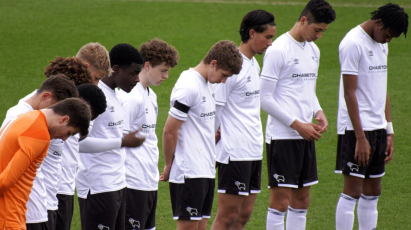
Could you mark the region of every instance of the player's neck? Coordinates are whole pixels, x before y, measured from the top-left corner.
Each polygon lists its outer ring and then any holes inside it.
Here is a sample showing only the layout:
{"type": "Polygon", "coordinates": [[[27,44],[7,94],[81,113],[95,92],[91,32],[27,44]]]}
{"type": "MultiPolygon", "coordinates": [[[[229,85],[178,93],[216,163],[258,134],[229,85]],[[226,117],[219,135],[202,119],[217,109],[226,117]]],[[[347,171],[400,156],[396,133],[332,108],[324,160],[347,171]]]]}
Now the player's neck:
{"type": "Polygon", "coordinates": [[[42,95],[40,95],[36,93],[37,94],[35,94],[25,101],[28,104],[34,109],[32,110],[38,110],[43,108],[40,108],[41,96],[42,95]]]}
{"type": "Polygon", "coordinates": [[[149,85],[150,87],[150,84],[149,79],[147,74],[148,74],[144,68],[143,69],[139,74],[139,82],[143,87],[145,90],[149,85]]]}
{"type": "Polygon", "coordinates": [[[256,54],[252,49],[250,43],[251,42],[246,42],[248,43],[241,42],[240,46],[239,47],[240,52],[249,59],[251,60],[255,55],[256,54]]]}
{"type": "Polygon", "coordinates": [[[205,64],[202,60],[197,66],[193,68],[196,71],[206,80],[206,82],[208,81],[207,72],[208,68],[208,64],[205,64]]]}
{"type": "Polygon", "coordinates": [[[300,31],[301,27],[300,29],[301,25],[300,22],[297,22],[289,32],[289,33],[296,41],[301,42],[305,42],[305,40],[301,35],[300,31]]]}
{"type": "Polygon", "coordinates": [[[113,90],[117,87],[115,82],[114,79],[115,77],[113,73],[111,75],[100,80],[101,81],[105,84],[110,88],[113,90]]]}
{"type": "Polygon", "coordinates": [[[373,20],[368,20],[364,22],[360,25],[363,30],[373,39],[374,39],[373,37],[374,31],[376,24],[377,23],[373,20]]]}

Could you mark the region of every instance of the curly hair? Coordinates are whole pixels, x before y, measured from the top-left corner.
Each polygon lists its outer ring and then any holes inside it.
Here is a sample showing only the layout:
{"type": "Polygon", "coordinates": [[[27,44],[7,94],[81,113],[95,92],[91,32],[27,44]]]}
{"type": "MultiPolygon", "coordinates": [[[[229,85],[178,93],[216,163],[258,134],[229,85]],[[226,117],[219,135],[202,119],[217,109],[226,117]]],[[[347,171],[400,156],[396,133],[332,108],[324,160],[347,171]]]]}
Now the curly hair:
{"type": "Polygon", "coordinates": [[[336,17],[336,13],[332,7],[329,3],[323,0],[311,0],[306,6],[302,12],[298,20],[299,22],[303,16],[307,17],[308,21],[309,24],[316,23],[316,24],[320,23],[324,23],[329,24],[334,21],[335,21],[336,17]]]}
{"type": "Polygon", "coordinates": [[[101,114],[105,111],[107,106],[106,99],[106,98],[103,92],[99,87],[95,85],[90,83],[86,83],[86,84],[79,85],[77,88],[79,93],[79,96],[84,100],[90,104],[92,115],[96,117],[101,114]]]}
{"type": "Polygon", "coordinates": [[[89,43],[80,48],[80,49],[76,56],[76,58],[84,62],[88,63],[104,76],[109,76],[111,73],[110,59],[109,54],[106,48],[100,44],[98,43],[89,43]]]}
{"type": "Polygon", "coordinates": [[[110,55],[110,59],[111,67],[117,65],[120,67],[126,66],[130,66],[133,63],[140,64],[144,64],[143,58],[140,53],[136,48],[131,45],[123,43],[115,46],[111,49],[109,55],[110,55]]]}
{"type": "Polygon", "coordinates": [[[70,78],[70,79],[74,81],[76,86],[86,83],[92,83],[93,81],[92,77],[86,65],[85,65],[78,59],[74,57],[70,57],[64,58],[60,57],[56,57],[55,61],[51,61],[49,66],[46,67],[44,74],[47,78],[53,75],[59,74],[63,74],[70,78]]]}
{"type": "Polygon", "coordinates": [[[204,64],[210,64],[212,60],[217,60],[217,68],[229,71],[233,74],[237,74],[241,71],[242,61],[243,60],[238,48],[234,42],[226,40],[223,40],[216,43],[209,51],[203,60],[204,64]]]}
{"type": "Polygon", "coordinates": [[[249,30],[254,29],[257,33],[261,33],[268,29],[268,25],[275,26],[276,26],[275,19],[273,14],[264,10],[253,10],[246,14],[242,20],[239,33],[240,33],[242,42],[247,42],[249,39],[249,30]]]}
{"type": "Polygon", "coordinates": [[[396,4],[389,3],[385,5],[378,8],[378,10],[371,12],[372,18],[371,16],[371,20],[376,20],[380,19],[383,25],[383,30],[386,28],[395,33],[399,37],[403,32],[405,37],[406,37],[408,28],[408,18],[409,20],[408,14],[403,10],[405,9],[396,4]]]}
{"type": "Polygon", "coordinates": [[[60,101],[65,99],[68,98],[74,97],[78,97],[78,92],[76,87],[73,81],[69,78],[63,74],[56,74],[58,75],[53,75],[49,77],[45,80],[40,88],[37,92],[39,94],[43,92],[48,91],[52,93],[53,97],[56,101],[60,101]]]}
{"type": "Polygon", "coordinates": [[[152,40],[149,40],[141,45],[140,48],[140,52],[143,57],[144,61],[150,63],[152,67],[154,67],[161,64],[161,63],[165,62],[167,66],[174,67],[178,64],[179,56],[178,52],[174,47],[159,39],[156,38],[152,40]]]}

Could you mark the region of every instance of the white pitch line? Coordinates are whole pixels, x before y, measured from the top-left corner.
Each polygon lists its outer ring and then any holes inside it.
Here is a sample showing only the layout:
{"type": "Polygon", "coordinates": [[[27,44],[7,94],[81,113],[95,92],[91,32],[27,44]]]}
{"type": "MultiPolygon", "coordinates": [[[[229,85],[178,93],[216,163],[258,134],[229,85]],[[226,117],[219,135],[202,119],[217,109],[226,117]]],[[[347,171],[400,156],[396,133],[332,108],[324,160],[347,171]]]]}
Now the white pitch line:
{"type": "MultiPolygon", "coordinates": [[[[241,5],[246,4],[267,5],[305,5],[308,3],[304,2],[285,2],[277,1],[273,2],[257,1],[240,1],[242,0],[234,1],[212,0],[95,0],[98,1],[121,1],[128,2],[126,1],[147,2],[166,2],[187,3],[211,3],[232,4],[241,5]]],[[[332,4],[333,7],[351,7],[372,8],[377,8],[381,6],[382,5],[372,4],[358,4],[348,3],[344,3],[342,4],[332,4]]],[[[411,8],[411,5],[407,4],[409,5],[401,5],[401,7],[406,8],[411,8]]]]}

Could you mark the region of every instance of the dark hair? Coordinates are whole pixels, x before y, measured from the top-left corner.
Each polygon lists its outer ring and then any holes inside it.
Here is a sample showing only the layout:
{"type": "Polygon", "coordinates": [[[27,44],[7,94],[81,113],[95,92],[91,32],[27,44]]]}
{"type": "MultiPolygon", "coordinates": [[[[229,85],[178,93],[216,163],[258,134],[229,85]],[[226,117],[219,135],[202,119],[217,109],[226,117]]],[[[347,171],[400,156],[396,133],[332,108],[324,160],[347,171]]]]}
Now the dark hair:
{"type": "Polygon", "coordinates": [[[130,66],[133,63],[140,64],[144,64],[143,58],[142,56],[136,48],[131,45],[123,43],[115,46],[111,49],[109,54],[111,67],[115,67],[113,66],[117,65],[120,67],[126,66],[130,66]]]}
{"type": "Polygon", "coordinates": [[[149,40],[141,45],[140,48],[140,52],[144,59],[144,62],[148,62],[154,67],[164,62],[170,67],[174,67],[178,64],[179,56],[177,51],[174,47],[159,39],[156,38],[152,40],[149,40]]]}
{"type": "Polygon", "coordinates": [[[86,102],[78,98],[68,98],[61,101],[50,107],[54,112],[62,116],[68,115],[70,118],[68,125],[69,126],[81,129],[80,130],[80,136],[84,136],[88,135],[88,131],[89,125],[91,118],[91,114],[89,106],[86,102]]]}
{"type": "Polygon", "coordinates": [[[68,77],[72,80],[73,80],[76,85],[79,85],[85,83],[92,83],[93,79],[86,65],[85,65],[78,59],[74,57],[70,57],[64,58],[60,57],[56,57],[56,59],[55,60],[50,62],[50,65],[45,68],[45,70],[44,74],[47,78],[51,76],[51,75],[62,74],[66,75],[68,77]]]}
{"type": "Polygon", "coordinates": [[[235,43],[231,41],[227,40],[222,40],[213,45],[203,60],[204,64],[210,64],[212,60],[217,60],[217,69],[221,69],[229,71],[233,74],[238,74],[241,69],[243,60],[239,50],[235,43]]]}
{"type": "Polygon", "coordinates": [[[371,12],[372,18],[371,16],[371,20],[376,20],[380,19],[383,25],[383,29],[388,28],[389,31],[397,33],[398,37],[403,33],[404,33],[405,38],[407,33],[408,27],[408,18],[409,20],[408,14],[403,10],[405,9],[396,4],[389,3],[385,5],[378,8],[378,10],[371,12]]]}
{"type": "Polygon", "coordinates": [[[264,32],[268,27],[268,25],[275,26],[276,26],[275,21],[274,15],[271,13],[264,10],[253,10],[246,14],[242,20],[240,27],[239,34],[240,32],[242,42],[247,42],[249,39],[249,31],[253,28],[256,32],[260,33],[264,32]]]}
{"type": "Polygon", "coordinates": [[[106,102],[106,98],[102,90],[97,86],[93,84],[89,83],[85,84],[83,84],[77,87],[79,94],[79,96],[89,104],[91,108],[92,115],[96,117],[101,114],[105,111],[107,106],[106,102]]]}
{"type": "Polygon", "coordinates": [[[43,83],[39,90],[36,92],[39,94],[44,92],[47,91],[51,92],[54,100],[59,101],[63,100],[67,98],[76,97],[78,97],[78,92],[76,87],[73,81],[69,78],[63,74],[56,74],[58,75],[53,75],[46,79],[43,83]]]}
{"type": "Polygon", "coordinates": [[[311,0],[306,6],[302,12],[298,20],[299,22],[303,16],[307,17],[308,21],[309,24],[316,23],[316,24],[320,23],[324,23],[329,24],[335,20],[336,18],[336,13],[332,7],[329,3],[323,0],[311,0]]]}

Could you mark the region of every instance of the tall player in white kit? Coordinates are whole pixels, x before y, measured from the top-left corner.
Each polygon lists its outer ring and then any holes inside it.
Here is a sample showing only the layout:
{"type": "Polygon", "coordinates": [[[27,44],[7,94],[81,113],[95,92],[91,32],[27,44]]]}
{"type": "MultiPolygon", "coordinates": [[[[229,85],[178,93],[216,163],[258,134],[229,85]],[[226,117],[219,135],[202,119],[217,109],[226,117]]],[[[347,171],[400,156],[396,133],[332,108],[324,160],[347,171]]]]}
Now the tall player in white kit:
{"type": "Polygon", "coordinates": [[[161,181],[170,181],[170,194],[174,219],[177,219],[177,229],[197,229],[201,230],[206,229],[208,219],[210,218],[214,196],[215,172],[215,103],[206,83],[224,83],[229,76],[240,73],[242,62],[242,58],[235,43],[228,41],[220,41],[211,48],[205,58],[195,67],[183,72],[177,81],[171,94],[169,115],[164,128],[163,139],[163,148],[166,164],[160,177],[161,181]]]}
{"type": "Polygon", "coordinates": [[[378,216],[377,205],[378,199],[381,193],[381,183],[382,177],[385,173],[385,165],[391,161],[393,156],[393,145],[394,133],[391,120],[390,102],[387,90],[387,69],[388,43],[394,38],[399,37],[403,32],[406,37],[408,26],[408,15],[399,5],[389,3],[372,12],[370,20],[366,21],[349,31],[341,42],[339,48],[339,56],[341,68],[337,129],[339,134],[337,156],[336,172],[344,174],[344,186],[336,208],[336,230],[353,230],[355,206],[358,200],[357,214],[359,229],[364,230],[376,229],[378,216]]]}
{"type": "Polygon", "coordinates": [[[272,117],[270,126],[271,142],[267,155],[270,195],[270,202],[268,210],[266,228],[272,230],[284,230],[284,216],[287,211],[286,230],[305,229],[307,212],[310,202],[310,187],[318,182],[315,147],[314,141],[321,139],[321,133],[327,131],[328,123],[317,98],[315,91],[319,65],[320,52],[314,41],[322,36],[323,32],[327,29],[329,24],[335,20],[336,14],[328,2],[321,0],[311,0],[305,7],[296,23],[290,31],[277,38],[265,54],[261,76],[261,108],[272,117]],[[318,125],[312,123],[313,117],[318,121],[318,125]]]}
{"type": "Polygon", "coordinates": [[[179,59],[177,50],[160,39],[154,39],[146,42],[141,45],[139,50],[144,60],[143,68],[139,75],[139,83],[128,94],[121,90],[121,97],[126,115],[124,125],[124,133],[134,130],[138,130],[146,136],[146,139],[140,147],[134,148],[125,148],[126,154],[126,170],[127,192],[127,199],[125,225],[126,229],[141,229],[152,230],[156,228],[155,220],[157,203],[157,194],[159,178],[158,165],[159,156],[158,143],[156,132],[156,125],[158,113],[157,97],[155,93],[149,86],[153,85],[158,86],[169,77],[169,70],[177,65],[179,59]]]}
{"type": "Polygon", "coordinates": [[[243,59],[241,71],[238,75],[234,75],[226,80],[225,84],[217,84],[209,85],[212,89],[216,103],[216,130],[220,129],[221,138],[216,147],[216,159],[218,167],[218,210],[211,229],[215,230],[234,229],[243,229],[251,216],[257,194],[261,191],[261,178],[263,146],[263,135],[260,114],[260,67],[254,56],[263,53],[272,44],[272,40],[275,35],[276,27],[273,14],[263,10],[254,10],[245,15],[240,26],[241,43],[239,49],[243,59]]]}
{"type": "MultiPolygon", "coordinates": [[[[92,122],[89,137],[93,138],[102,139],[109,143],[112,140],[118,141],[119,145],[116,149],[87,154],[82,151],[82,142],[80,142],[80,148],[79,169],[76,180],[76,185],[79,201],[82,229],[94,229],[99,228],[120,229],[124,229],[124,224],[126,201],[125,157],[125,150],[120,148],[121,139],[123,135],[123,127],[125,115],[123,107],[120,100],[116,96],[115,88],[119,87],[126,92],[130,92],[138,81],[138,75],[142,69],[143,59],[140,53],[132,46],[128,44],[118,44],[111,49],[110,54],[110,62],[113,71],[110,76],[105,77],[100,81],[98,85],[103,91],[106,97],[107,107],[104,113],[92,122]]],[[[135,132],[131,132],[136,140],[134,148],[142,144],[142,140],[134,136],[135,132]]],[[[101,149],[100,144],[94,146],[94,149],[101,149]]]]}

